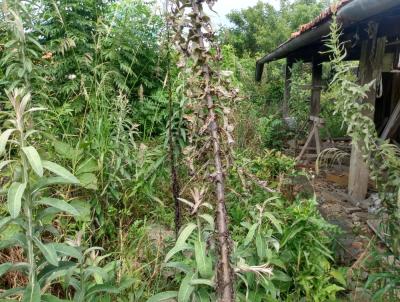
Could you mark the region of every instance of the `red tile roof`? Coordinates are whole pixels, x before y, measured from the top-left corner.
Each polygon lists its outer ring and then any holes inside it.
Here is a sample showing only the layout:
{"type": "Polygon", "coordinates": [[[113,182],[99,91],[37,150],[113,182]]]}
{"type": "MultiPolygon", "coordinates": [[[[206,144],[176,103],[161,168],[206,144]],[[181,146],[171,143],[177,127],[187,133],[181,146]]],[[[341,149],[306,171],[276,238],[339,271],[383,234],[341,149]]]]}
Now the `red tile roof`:
{"type": "Polygon", "coordinates": [[[312,21],[306,24],[300,26],[299,30],[296,32],[292,33],[291,38],[292,39],[297,37],[309,30],[316,27],[327,20],[328,19],[339,9],[353,0],[341,0],[341,1],[337,3],[332,5],[327,9],[324,11],[317,17],[312,21]]]}

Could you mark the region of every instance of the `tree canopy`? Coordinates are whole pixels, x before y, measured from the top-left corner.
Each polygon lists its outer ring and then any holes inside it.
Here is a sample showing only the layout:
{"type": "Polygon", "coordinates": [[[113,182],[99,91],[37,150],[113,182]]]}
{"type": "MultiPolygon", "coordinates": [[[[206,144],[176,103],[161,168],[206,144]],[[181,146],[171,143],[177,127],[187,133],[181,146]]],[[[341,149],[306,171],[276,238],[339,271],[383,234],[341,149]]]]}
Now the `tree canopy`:
{"type": "Polygon", "coordinates": [[[292,2],[285,0],[281,0],[280,4],[280,8],[276,8],[271,4],[259,1],[255,6],[240,10],[235,10],[227,15],[228,20],[232,23],[223,29],[224,43],[233,45],[236,51],[237,55],[242,56],[246,53],[253,55],[260,53],[266,53],[271,51],[290,37],[290,34],[294,31],[301,25],[308,22],[318,15],[321,11],[329,5],[330,0],[299,0],[292,2]]]}

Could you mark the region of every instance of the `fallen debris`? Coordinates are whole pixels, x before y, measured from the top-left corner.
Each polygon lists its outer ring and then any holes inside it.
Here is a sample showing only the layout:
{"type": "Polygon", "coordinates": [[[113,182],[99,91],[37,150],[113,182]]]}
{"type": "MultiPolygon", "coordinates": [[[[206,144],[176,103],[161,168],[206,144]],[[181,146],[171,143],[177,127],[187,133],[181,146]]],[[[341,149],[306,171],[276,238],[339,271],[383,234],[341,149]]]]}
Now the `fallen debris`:
{"type": "Polygon", "coordinates": [[[342,187],[347,187],[348,183],[349,174],[339,174],[329,173],[325,175],[327,176],[326,177],[327,181],[333,182],[342,187]]]}

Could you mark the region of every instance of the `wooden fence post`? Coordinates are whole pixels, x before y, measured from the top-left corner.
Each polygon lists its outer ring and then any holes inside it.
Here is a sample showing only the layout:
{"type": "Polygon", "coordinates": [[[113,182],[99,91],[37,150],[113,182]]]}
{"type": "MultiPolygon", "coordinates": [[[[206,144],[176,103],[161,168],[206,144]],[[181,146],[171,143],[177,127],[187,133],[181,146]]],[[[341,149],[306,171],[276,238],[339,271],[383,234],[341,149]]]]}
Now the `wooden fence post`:
{"type": "MultiPolygon", "coordinates": [[[[386,43],[386,37],[377,38],[378,24],[374,23],[369,23],[369,39],[362,42],[361,54],[360,58],[359,69],[360,84],[363,85],[371,82],[376,79],[378,80],[381,75],[381,71],[386,43]]],[[[351,197],[355,200],[361,201],[365,199],[368,191],[369,173],[368,169],[363,158],[361,150],[363,142],[352,142],[352,150],[350,162],[350,168],[348,190],[351,197]]],[[[368,102],[374,106],[375,106],[376,94],[376,85],[373,85],[369,92],[367,97],[363,102],[368,102]]],[[[374,111],[370,111],[363,113],[374,120],[374,111]]]]}
{"type": "Polygon", "coordinates": [[[285,81],[284,96],[282,109],[283,113],[283,117],[286,118],[289,116],[289,105],[291,90],[291,69],[293,65],[291,60],[288,57],[287,60],[285,68],[285,81]]]}

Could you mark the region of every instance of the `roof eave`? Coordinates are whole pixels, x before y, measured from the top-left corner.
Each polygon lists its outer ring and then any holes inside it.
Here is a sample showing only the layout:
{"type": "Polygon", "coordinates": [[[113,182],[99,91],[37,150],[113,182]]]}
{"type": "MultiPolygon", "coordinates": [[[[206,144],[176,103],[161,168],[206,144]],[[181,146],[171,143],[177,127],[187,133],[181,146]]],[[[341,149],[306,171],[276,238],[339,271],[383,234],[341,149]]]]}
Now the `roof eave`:
{"type": "MultiPolygon", "coordinates": [[[[329,14],[324,21],[317,26],[308,30],[284,43],[271,53],[258,60],[256,64],[256,81],[261,81],[264,64],[287,57],[291,53],[300,48],[311,44],[319,40],[323,37],[329,34],[332,18],[329,14]]],[[[383,12],[396,6],[399,5],[399,0],[354,0],[347,3],[336,11],[337,18],[344,28],[350,25],[368,18],[383,12]]]]}

